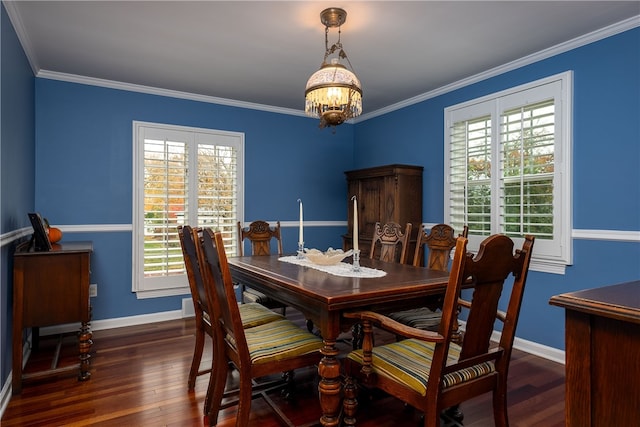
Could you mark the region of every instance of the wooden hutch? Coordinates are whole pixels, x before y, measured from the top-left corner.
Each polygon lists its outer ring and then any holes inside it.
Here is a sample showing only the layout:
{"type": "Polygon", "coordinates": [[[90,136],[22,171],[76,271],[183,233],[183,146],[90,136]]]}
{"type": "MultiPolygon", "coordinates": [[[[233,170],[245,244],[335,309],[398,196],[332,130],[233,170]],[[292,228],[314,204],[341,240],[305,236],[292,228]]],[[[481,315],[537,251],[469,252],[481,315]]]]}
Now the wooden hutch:
{"type": "Polygon", "coordinates": [[[358,202],[358,215],[359,247],[361,251],[361,257],[368,257],[376,222],[384,223],[389,222],[397,222],[404,227],[408,222],[412,223],[412,235],[409,247],[409,259],[413,258],[416,236],[422,225],[423,167],[397,164],[388,165],[345,172],[347,183],[348,231],[343,237],[343,250],[352,249],[353,223],[353,205],[351,198],[355,195],[358,202]]]}

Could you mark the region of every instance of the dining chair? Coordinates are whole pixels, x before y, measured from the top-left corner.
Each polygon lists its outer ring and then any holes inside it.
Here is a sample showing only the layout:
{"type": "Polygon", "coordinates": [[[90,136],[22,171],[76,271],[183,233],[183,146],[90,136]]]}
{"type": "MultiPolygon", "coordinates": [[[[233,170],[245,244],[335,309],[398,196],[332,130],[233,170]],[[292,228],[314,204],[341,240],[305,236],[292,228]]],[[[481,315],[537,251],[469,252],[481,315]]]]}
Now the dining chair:
{"type": "Polygon", "coordinates": [[[376,258],[383,261],[392,262],[398,262],[402,264],[406,264],[408,253],[408,242],[411,234],[412,224],[407,222],[404,232],[400,224],[393,222],[388,222],[382,225],[378,222],[375,225],[374,233],[371,244],[370,257],[372,259],[376,258]],[[376,256],[376,251],[379,247],[379,254],[376,256]]]}
{"type": "MultiPolygon", "coordinates": [[[[448,271],[451,252],[456,244],[456,237],[452,226],[445,224],[435,224],[427,234],[424,226],[418,234],[413,261],[413,266],[423,266],[422,263],[426,246],[428,255],[426,261],[426,267],[432,269],[443,271],[448,271]]],[[[437,301],[430,307],[422,307],[390,313],[389,317],[399,322],[412,327],[426,330],[437,331],[440,321],[441,312],[439,308],[441,301],[437,301]]],[[[454,341],[461,341],[461,337],[457,325],[457,320],[454,329],[454,341]]],[[[464,226],[463,231],[460,235],[466,238],[468,237],[468,227],[464,226]]]]}
{"type": "Polygon", "coordinates": [[[346,425],[354,427],[357,404],[355,380],[365,387],[380,389],[424,412],[424,427],[440,427],[440,411],[485,393],[492,392],[494,421],[496,426],[508,427],[507,398],[507,381],[510,358],[532,252],[534,237],[526,235],[522,248],[513,254],[514,241],[504,235],[492,235],[483,241],[476,256],[466,253],[467,238],[458,237],[443,306],[441,320],[438,332],[407,327],[381,314],[369,311],[346,313],[346,317],[362,322],[365,335],[362,349],[350,352],[345,361],[346,384],[344,406],[346,425]],[[467,311],[466,332],[460,345],[452,342],[451,336],[458,305],[467,311]],[[405,336],[404,340],[374,347],[372,343],[372,332],[374,326],[405,336]],[[511,273],[513,277],[506,313],[497,309],[503,289],[509,289],[509,284],[505,284],[511,273]],[[491,339],[496,321],[502,322],[499,341],[492,344],[491,339]],[[464,283],[466,296],[468,286],[469,301],[459,297],[464,283]]]}
{"type": "MultiPolygon", "coordinates": [[[[200,367],[206,335],[212,338],[211,312],[198,257],[198,245],[194,242],[202,238],[201,228],[194,228],[188,225],[181,225],[177,228],[183,255],[186,273],[194,306],[196,331],[196,339],[193,356],[188,379],[188,390],[194,390],[197,376],[211,372],[211,368],[201,370],[200,367]]],[[[244,328],[267,323],[284,317],[258,304],[243,304],[240,310],[244,328]]]]}
{"type": "MultiPolygon", "coordinates": [[[[383,225],[376,221],[369,255],[370,259],[376,258],[382,261],[393,262],[398,262],[402,264],[406,264],[408,253],[408,244],[411,233],[412,224],[407,222],[404,233],[400,224],[393,222],[388,222],[383,225]],[[380,252],[376,255],[378,247],[380,252]]],[[[353,349],[361,348],[363,336],[362,331],[362,325],[356,322],[352,327],[352,345],[353,349]]]]}
{"type": "MultiPolygon", "coordinates": [[[[270,226],[268,222],[260,220],[251,222],[246,228],[243,228],[241,222],[237,221],[238,253],[239,256],[244,256],[244,244],[246,239],[251,242],[251,255],[258,256],[271,254],[271,243],[275,240],[278,255],[283,255],[283,248],[280,222],[278,221],[274,227],[270,226]]],[[[286,316],[286,305],[281,302],[269,297],[258,291],[240,283],[241,291],[241,297],[243,302],[250,302],[259,303],[269,308],[281,310],[282,314],[286,316]]]]}
{"type": "MultiPolygon", "coordinates": [[[[209,303],[214,309],[213,325],[214,335],[214,364],[207,394],[211,396],[211,405],[208,412],[209,425],[216,425],[224,394],[227,377],[231,363],[238,370],[241,387],[238,391],[238,409],[236,417],[236,426],[247,426],[249,420],[252,397],[252,380],[261,377],[281,372],[291,372],[296,369],[319,364],[323,343],[320,338],[296,325],[287,319],[283,319],[251,328],[243,328],[221,233],[205,228],[200,252],[204,273],[205,285],[208,289],[209,303]]],[[[288,425],[293,425],[276,406],[266,393],[259,394],[271,408],[282,423],[288,425]]]]}

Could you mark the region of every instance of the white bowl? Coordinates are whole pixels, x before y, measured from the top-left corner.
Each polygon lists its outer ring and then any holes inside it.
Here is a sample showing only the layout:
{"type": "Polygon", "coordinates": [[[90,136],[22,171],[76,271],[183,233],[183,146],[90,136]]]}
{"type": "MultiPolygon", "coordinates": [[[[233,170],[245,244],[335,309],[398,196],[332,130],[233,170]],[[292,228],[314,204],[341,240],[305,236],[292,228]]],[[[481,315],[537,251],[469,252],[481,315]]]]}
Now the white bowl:
{"type": "Polygon", "coordinates": [[[345,258],[353,254],[352,250],[345,252],[340,249],[336,250],[329,248],[325,253],[316,249],[307,249],[305,255],[308,260],[315,264],[320,265],[334,265],[340,262],[345,258]]]}

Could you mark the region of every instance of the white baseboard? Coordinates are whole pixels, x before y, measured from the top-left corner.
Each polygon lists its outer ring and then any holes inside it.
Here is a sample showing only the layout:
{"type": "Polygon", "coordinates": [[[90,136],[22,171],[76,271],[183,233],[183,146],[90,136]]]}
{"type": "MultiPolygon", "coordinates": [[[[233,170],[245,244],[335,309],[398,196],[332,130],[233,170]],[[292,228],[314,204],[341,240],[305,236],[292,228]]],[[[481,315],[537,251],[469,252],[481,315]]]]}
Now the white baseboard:
{"type": "MultiPolygon", "coordinates": [[[[565,351],[526,340],[522,339],[516,337],[514,341],[514,348],[536,356],[565,365],[565,351]]],[[[491,338],[499,340],[500,333],[495,331],[491,338]]]]}
{"type": "Polygon", "coordinates": [[[0,418],[3,416],[12,396],[12,373],[10,372],[6,381],[1,390],[0,395],[0,418]]]}
{"type": "MultiPolygon", "coordinates": [[[[91,328],[93,331],[117,328],[122,327],[140,325],[183,318],[181,309],[170,311],[132,316],[110,319],[91,321],[91,328]]],[[[40,335],[42,336],[79,331],[79,323],[66,324],[40,328],[40,335]]]]}
{"type": "Polygon", "coordinates": [[[182,317],[185,318],[194,317],[195,315],[195,311],[194,304],[192,300],[192,298],[186,298],[182,299],[182,317]]]}

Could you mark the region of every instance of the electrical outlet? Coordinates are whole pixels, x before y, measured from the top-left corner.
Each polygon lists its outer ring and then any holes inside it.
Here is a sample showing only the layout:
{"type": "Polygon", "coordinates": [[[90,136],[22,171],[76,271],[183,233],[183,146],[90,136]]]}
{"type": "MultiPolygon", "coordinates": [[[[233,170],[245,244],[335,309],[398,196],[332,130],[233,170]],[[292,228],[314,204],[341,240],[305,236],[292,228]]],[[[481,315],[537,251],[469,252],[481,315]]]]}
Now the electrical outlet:
{"type": "Polygon", "coordinates": [[[97,297],[97,284],[90,284],[89,289],[89,296],[92,297],[97,297]]]}

